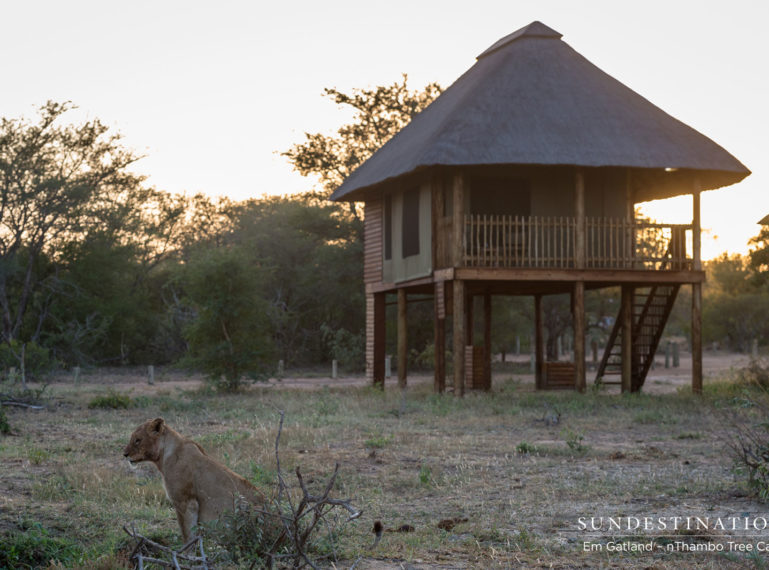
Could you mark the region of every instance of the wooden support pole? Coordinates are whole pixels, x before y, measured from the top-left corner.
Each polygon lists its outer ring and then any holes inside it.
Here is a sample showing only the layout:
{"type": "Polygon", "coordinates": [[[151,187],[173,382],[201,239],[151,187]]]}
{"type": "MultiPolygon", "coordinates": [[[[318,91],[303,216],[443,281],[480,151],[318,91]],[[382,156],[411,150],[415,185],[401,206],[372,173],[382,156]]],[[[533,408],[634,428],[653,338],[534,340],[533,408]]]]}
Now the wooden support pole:
{"type": "Polygon", "coordinates": [[[691,342],[692,364],[692,393],[701,395],[703,387],[702,339],[701,331],[702,323],[702,283],[692,283],[692,307],[691,342]]]}
{"type": "Polygon", "coordinates": [[[693,216],[692,221],[692,250],[693,268],[696,272],[702,269],[701,260],[701,226],[700,203],[700,197],[701,189],[699,180],[695,180],[692,195],[693,216]]]}
{"type": "Polygon", "coordinates": [[[574,308],[573,317],[574,339],[575,382],[575,389],[583,394],[586,390],[585,351],[585,333],[586,329],[585,318],[585,283],[582,281],[577,281],[574,285],[574,308]]]}
{"type": "MultiPolygon", "coordinates": [[[[702,337],[701,333],[702,321],[702,288],[701,283],[692,283],[691,343],[692,363],[692,392],[701,395],[703,383],[702,362],[702,337]]],[[[701,257],[701,232],[700,199],[701,187],[699,179],[695,179],[692,194],[692,211],[693,215],[692,222],[692,248],[693,270],[702,270],[701,257]]]]}
{"type": "Polygon", "coordinates": [[[542,295],[538,294],[534,296],[535,337],[535,387],[538,389],[545,389],[543,373],[544,353],[544,323],[542,307],[542,295]]]}
{"type": "Polygon", "coordinates": [[[585,190],[584,173],[581,169],[577,169],[575,177],[575,190],[574,201],[575,223],[575,267],[583,270],[586,266],[586,235],[587,231],[586,227],[585,206],[585,190]]]}
{"type": "Polygon", "coordinates": [[[405,288],[399,288],[397,292],[397,308],[398,312],[397,319],[397,359],[398,387],[405,388],[407,384],[407,297],[405,288]]]}
{"type": "Polygon", "coordinates": [[[489,390],[491,387],[491,358],[492,354],[491,345],[491,296],[489,292],[485,292],[483,297],[484,301],[484,373],[483,386],[485,390],[489,390]]]}
{"type": "Polygon", "coordinates": [[[625,247],[624,256],[626,263],[624,267],[629,269],[633,267],[633,258],[635,255],[635,237],[633,228],[633,224],[635,220],[634,197],[634,193],[632,185],[632,176],[630,168],[626,169],[625,194],[625,220],[627,224],[627,229],[625,238],[626,242],[625,247]]]}
{"type": "Polygon", "coordinates": [[[466,334],[465,293],[464,281],[460,280],[453,280],[453,350],[454,372],[454,395],[461,398],[464,394],[465,384],[465,356],[466,334]]]}
{"type": "Polygon", "coordinates": [[[445,391],[445,384],[446,364],[445,359],[446,355],[445,346],[445,297],[444,282],[435,283],[434,290],[434,392],[441,393],[445,391]]]}
{"type": "Polygon", "coordinates": [[[385,369],[386,329],[386,293],[368,293],[366,297],[366,370],[367,378],[375,386],[380,388],[384,387],[386,373],[385,369]]]}
{"type": "Polygon", "coordinates": [[[464,209],[464,196],[465,192],[464,183],[464,177],[460,172],[454,175],[452,188],[453,194],[452,200],[453,204],[453,235],[452,254],[454,267],[460,267],[464,266],[464,249],[465,245],[464,230],[464,218],[465,214],[464,209]]]}
{"type": "Polygon", "coordinates": [[[634,289],[632,285],[623,285],[621,291],[621,361],[621,389],[623,393],[630,392],[632,388],[632,308],[634,289]]]}

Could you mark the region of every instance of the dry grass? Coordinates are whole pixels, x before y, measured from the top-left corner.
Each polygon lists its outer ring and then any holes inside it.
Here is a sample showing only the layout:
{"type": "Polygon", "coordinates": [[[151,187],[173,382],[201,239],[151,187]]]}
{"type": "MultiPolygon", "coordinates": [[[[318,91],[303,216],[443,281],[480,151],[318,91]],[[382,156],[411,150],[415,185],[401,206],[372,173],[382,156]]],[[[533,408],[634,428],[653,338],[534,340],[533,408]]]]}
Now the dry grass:
{"type": "Polygon", "coordinates": [[[386,568],[408,563],[423,567],[650,567],[743,567],[762,564],[761,558],[745,554],[585,552],[577,517],[620,516],[728,516],[737,513],[766,514],[767,508],[747,497],[744,479],[734,476],[719,409],[739,409],[739,390],[726,386],[713,387],[701,399],[684,393],[630,396],[534,392],[530,386],[511,379],[495,381],[494,393],[469,394],[463,400],[431,394],[426,384],[410,388],[403,414],[398,390],[380,392],[367,388],[279,390],[256,387],[241,395],[223,396],[188,389],[181,383],[121,390],[134,401],[127,409],[87,408],[93,398],[115,389],[115,384],[54,384],[46,411],[6,409],[13,435],[0,437],[0,507],[0,533],[12,537],[35,523],[51,535],[81,545],[69,565],[120,559],[119,550],[125,543],[121,525],[134,521],[141,533],[172,544],[180,542],[174,516],[153,466],[144,464],[133,470],[121,459],[126,438],[139,422],[159,415],[180,432],[197,440],[212,454],[262,487],[270,487],[275,471],[273,447],[280,408],[286,412],[281,459],[287,473],[299,464],[310,486],[324,482],[337,460],[342,465],[337,483],[338,495],[351,498],[365,512],[342,539],[342,556],[351,563],[361,556],[357,568],[386,568]],[[413,533],[386,532],[374,551],[371,527],[376,519],[390,529],[411,524],[413,533]],[[439,520],[465,517],[448,532],[437,527],[439,520]],[[558,424],[545,420],[552,409],[560,413],[558,424]]]}

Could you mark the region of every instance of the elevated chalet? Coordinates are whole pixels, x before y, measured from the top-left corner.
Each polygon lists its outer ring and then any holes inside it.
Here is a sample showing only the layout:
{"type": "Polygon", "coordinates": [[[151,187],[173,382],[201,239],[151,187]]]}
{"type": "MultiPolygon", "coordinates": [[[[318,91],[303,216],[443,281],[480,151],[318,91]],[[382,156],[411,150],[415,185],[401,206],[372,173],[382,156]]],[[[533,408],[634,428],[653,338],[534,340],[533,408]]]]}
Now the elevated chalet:
{"type": "Polygon", "coordinates": [[[442,392],[445,378],[445,319],[452,319],[455,394],[490,385],[490,295],[531,295],[535,298],[537,386],[585,388],[585,288],[622,286],[622,306],[597,375],[607,381],[615,374],[624,391],[640,390],[680,285],[692,286],[692,390],[702,390],[701,321],[700,192],[733,184],[748,176],[749,170],[716,143],[670,116],[593,65],[560,39],[562,35],[537,21],[496,42],[478,57],[475,64],[418,116],[353,173],[333,194],[332,200],[365,201],[365,276],[367,307],[367,374],[374,383],[384,382],[385,297],[398,294],[398,379],[405,384],[407,295],[432,293],[435,307],[435,388],[442,392]],[[575,359],[573,363],[544,363],[541,303],[543,294],[570,293],[572,297],[575,359]],[[692,195],[692,223],[684,225],[643,223],[634,219],[634,204],[684,194],[692,195]],[[473,297],[484,296],[484,346],[472,348],[473,297]]]}

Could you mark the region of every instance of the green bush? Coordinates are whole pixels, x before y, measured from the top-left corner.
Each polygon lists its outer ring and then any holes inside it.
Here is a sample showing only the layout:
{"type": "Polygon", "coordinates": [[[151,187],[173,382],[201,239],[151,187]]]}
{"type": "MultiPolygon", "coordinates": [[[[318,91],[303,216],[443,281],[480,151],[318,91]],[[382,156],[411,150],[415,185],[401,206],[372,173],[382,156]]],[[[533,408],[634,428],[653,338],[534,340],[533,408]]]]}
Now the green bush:
{"type": "Polygon", "coordinates": [[[0,369],[7,371],[11,368],[21,369],[21,362],[22,346],[24,346],[24,368],[27,379],[37,379],[44,376],[56,367],[56,362],[47,349],[33,342],[22,343],[17,340],[0,344],[0,369]]]}
{"type": "Polygon", "coordinates": [[[134,403],[128,395],[118,393],[110,390],[106,395],[98,396],[94,397],[88,404],[88,409],[93,409],[97,408],[102,409],[127,409],[133,407],[134,403]]]}
{"type": "Polygon", "coordinates": [[[66,567],[73,565],[83,556],[80,546],[66,539],[51,536],[48,530],[42,527],[40,523],[35,522],[30,525],[22,525],[26,528],[13,531],[0,536],[0,568],[31,568],[46,567],[51,561],[63,563],[66,567]]]}
{"type": "Polygon", "coordinates": [[[4,409],[0,405],[0,434],[6,435],[10,433],[11,429],[6,416],[4,409]]]}
{"type": "Polygon", "coordinates": [[[355,334],[345,329],[340,329],[334,330],[324,324],[321,329],[324,340],[328,345],[333,359],[337,360],[343,370],[350,372],[359,372],[365,370],[365,335],[362,333],[355,334]]]}
{"type": "Polygon", "coordinates": [[[239,500],[234,511],[225,512],[219,520],[205,525],[204,532],[217,546],[225,550],[234,563],[252,563],[250,567],[273,567],[269,562],[270,556],[282,552],[285,541],[284,529],[280,519],[280,515],[274,507],[269,503],[262,508],[256,508],[245,500],[239,500]]]}

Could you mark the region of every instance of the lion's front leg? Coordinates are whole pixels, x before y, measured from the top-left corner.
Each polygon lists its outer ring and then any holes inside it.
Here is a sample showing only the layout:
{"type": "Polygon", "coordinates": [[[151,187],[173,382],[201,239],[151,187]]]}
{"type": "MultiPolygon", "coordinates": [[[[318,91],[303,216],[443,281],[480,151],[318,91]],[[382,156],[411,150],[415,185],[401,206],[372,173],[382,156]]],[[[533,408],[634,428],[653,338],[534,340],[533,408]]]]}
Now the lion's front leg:
{"type": "Polygon", "coordinates": [[[198,526],[199,518],[199,502],[195,499],[191,499],[186,502],[176,507],[177,518],[181,529],[184,542],[188,542],[193,535],[193,529],[198,526]]]}

